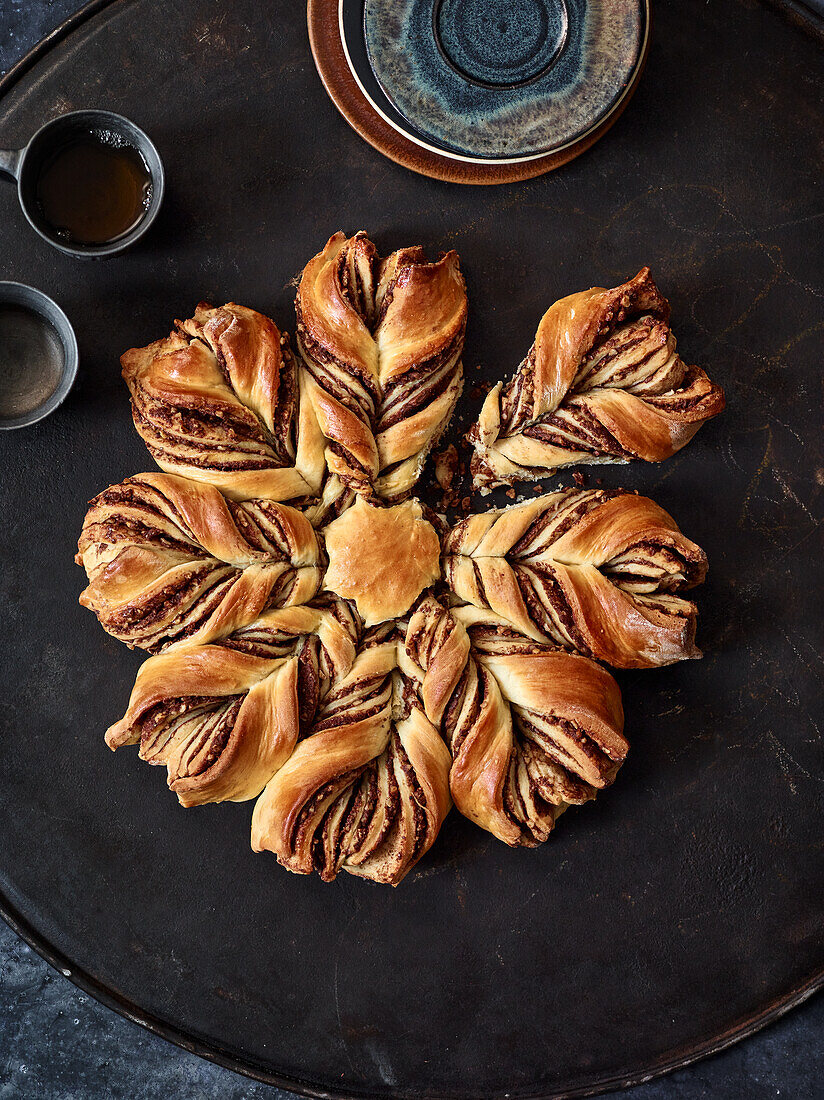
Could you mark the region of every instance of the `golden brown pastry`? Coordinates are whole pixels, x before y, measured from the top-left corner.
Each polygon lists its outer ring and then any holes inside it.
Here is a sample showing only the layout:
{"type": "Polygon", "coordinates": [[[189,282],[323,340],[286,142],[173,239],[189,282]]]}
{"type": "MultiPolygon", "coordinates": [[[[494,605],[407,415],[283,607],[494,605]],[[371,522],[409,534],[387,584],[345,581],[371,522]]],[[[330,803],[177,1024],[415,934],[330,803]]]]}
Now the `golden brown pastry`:
{"type": "Polygon", "coordinates": [[[414,499],[389,507],[373,505],[360,495],[353,505],[324,529],[323,534],[329,563],[324,582],[325,588],[353,601],[366,626],[403,617],[423,590],[440,578],[440,543],[437,532],[424,516],[421,504],[414,499]]]}
{"type": "Polygon", "coordinates": [[[324,527],[347,510],[353,504],[357,497],[356,493],[342,482],[335,474],[326,478],[321,495],[302,508],[303,513],[316,529],[324,527]]]}
{"type": "Polygon", "coordinates": [[[428,452],[446,426],[463,385],[462,355],[467,309],[466,292],[457,254],[453,251],[428,264],[420,247],[402,249],[382,260],[363,231],[348,239],[339,231],[305,267],[296,297],[297,349],[312,380],[308,390],[327,444],[326,459],[330,471],[358,493],[393,500],[406,494],[417,481],[428,452]]]}
{"type": "Polygon", "coordinates": [[[593,661],[537,643],[517,633],[495,615],[467,606],[447,611],[430,596],[422,601],[410,620],[405,645],[404,669],[419,685],[426,715],[440,727],[454,757],[450,778],[451,795],[459,812],[511,846],[533,846],[546,840],[557,818],[570,805],[582,804],[612,782],[629,748],[623,736],[623,715],[619,689],[611,676],[593,661]]]}
{"type": "MultiPolygon", "coordinates": [[[[451,805],[510,846],[536,846],[547,839],[559,815],[612,784],[627,752],[619,687],[596,659],[621,667],[652,667],[701,654],[695,647],[696,608],[680,594],[705,578],[706,557],[653,501],[621,491],[560,491],[508,508],[469,517],[451,529],[411,495],[429,451],[447,425],[462,387],[466,290],[455,251],[427,264],[421,248],[402,249],[383,260],[365,234],[336,233],[303,270],[297,295],[297,358],[269,318],[233,303],[217,309],[202,305],[167,338],[121,357],[136,426],[162,470],[114,484],[91,502],[78,547],[90,583],[80,599],[116,638],[154,653],[139,670],[125,716],[105,734],[110,748],[137,743],[141,759],[164,768],[181,805],[254,799],[252,848],[271,851],[286,869],[331,880],[341,871],[396,886],[431,846],[451,805]]],[[[472,432],[474,481],[484,489],[577,462],[660,460],[684,445],[701,423],[724,407],[722,390],[677,356],[666,303],[646,270],[613,291],[596,288],[554,304],[541,321],[534,345],[513,381],[492,391],[472,432]]],[[[444,454],[436,475],[454,504],[457,455],[444,454]]]]}
{"type": "Polygon", "coordinates": [[[145,347],[128,350],[121,358],[123,375],[131,393],[134,424],[161,469],[210,483],[235,500],[266,497],[280,502],[319,493],[324,475],[323,441],[311,403],[306,398],[304,379],[291,354],[287,337],[264,315],[233,303],[215,309],[201,302],[192,319],[176,322],[176,332],[145,347]]]}
{"type": "Polygon", "coordinates": [[[399,670],[399,639],[392,625],[370,631],[348,674],[330,691],[321,705],[312,729],[267,786],[255,805],[252,824],[252,848],[273,852],[281,864],[297,874],[317,871],[326,882],[342,871],[396,886],[432,844],[450,807],[449,784],[450,754],[435,725],[427,718],[412,684],[399,670]]]}
{"type": "Polygon", "coordinates": [[[131,646],[157,652],[184,642],[209,642],[253,621],[267,607],[308,602],[319,588],[323,573],[317,538],[308,520],[293,508],[264,499],[234,504],[208,485],[171,474],[139,474],[102,492],[91,503],[79,541],[77,561],[85,567],[89,583],[79,602],[94,611],[106,631],[131,646]]]}
{"type": "Polygon", "coordinates": [[[561,467],[581,463],[626,462],[636,458],[657,462],[670,457],[689,441],[704,421],[718,414],[724,407],[724,393],[699,367],[686,365],[676,352],[676,340],[669,327],[670,306],[654,284],[648,268],[644,268],[631,280],[610,290],[597,287],[562,299],[550,307],[540,322],[533,345],[512,381],[491,390],[468,437],[476,450],[472,462],[474,484],[485,492],[497,485],[546,476],[561,467]]]}
{"type": "Polygon", "coordinates": [[[654,667],[701,655],[694,643],[697,613],[695,605],[676,594],[703,581],[708,566],[703,551],[683,536],[670,516],[649,499],[621,491],[563,490],[506,509],[470,516],[452,529],[445,538],[443,566],[446,582],[460,599],[482,609],[490,609],[523,635],[625,668],[654,667]]]}
{"type": "Polygon", "coordinates": [[[326,598],[313,605],[269,610],[252,624],[216,644],[184,646],[148,659],[140,668],[126,715],[107,731],[106,742],[113,750],[128,744],[140,743],[139,757],[152,764],[167,766],[168,784],[183,806],[225,801],[242,801],[256,797],[291,753],[299,737],[311,724],[320,697],[347,672],[353,662],[359,625],[344,602],[326,598]]]}

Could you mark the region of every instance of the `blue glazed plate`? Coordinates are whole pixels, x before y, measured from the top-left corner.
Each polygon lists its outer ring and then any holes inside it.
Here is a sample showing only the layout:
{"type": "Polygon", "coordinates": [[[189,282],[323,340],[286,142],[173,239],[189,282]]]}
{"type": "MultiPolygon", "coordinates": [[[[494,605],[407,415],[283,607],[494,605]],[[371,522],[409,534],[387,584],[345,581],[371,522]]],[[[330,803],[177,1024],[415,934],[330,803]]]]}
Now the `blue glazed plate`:
{"type": "Polygon", "coordinates": [[[648,0],[339,0],[340,35],[352,74],[374,109],[395,129],[418,145],[454,159],[488,163],[510,163],[557,153],[585,138],[619,108],[642,63],[649,29],[648,0]]]}

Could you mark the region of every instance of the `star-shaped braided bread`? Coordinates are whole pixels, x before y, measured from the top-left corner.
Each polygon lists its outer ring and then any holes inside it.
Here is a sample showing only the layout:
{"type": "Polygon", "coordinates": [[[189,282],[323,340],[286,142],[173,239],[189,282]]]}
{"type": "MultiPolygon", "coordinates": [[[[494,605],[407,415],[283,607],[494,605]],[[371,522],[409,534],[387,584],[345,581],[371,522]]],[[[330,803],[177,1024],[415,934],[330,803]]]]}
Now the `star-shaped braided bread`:
{"type": "MultiPolygon", "coordinates": [[[[643,669],[695,657],[696,607],[681,594],[705,579],[706,556],[652,500],[624,491],[564,489],[448,522],[412,495],[432,447],[446,429],[462,388],[467,299],[458,256],[451,251],[430,262],[420,247],[402,248],[383,259],[364,232],[334,235],[304,269],[297,288],[295,349],[269,318],[234,303],[217,308],[202,304],[167,337],[122,355],[135,426],[163,472],[139,474],[103,491],[90,504],[77,549],[89,581],[81,599],[111,635],[151,654],[140,669],[125,714],[105,734],[111,749],[137,744],[142,760],[162,766],[181,805],[253,800],[252,848],[272,852],[285,868],[331,880],[341,871],[395,886],[431,847],[451,806],[509,846],[544,843],[564,809],[585,803],[613,782],[628,750],[620,692],[606,666],[643,669]]],[[[668,326],[669,308],[645,270],[623,287],[577,294],[552,306],[516,379],[491,391],[472,435],[475,479],[483,489],[575,462],[665,458],[722,406],[723,396],[701,370],[682,364],[668,326]]]]}

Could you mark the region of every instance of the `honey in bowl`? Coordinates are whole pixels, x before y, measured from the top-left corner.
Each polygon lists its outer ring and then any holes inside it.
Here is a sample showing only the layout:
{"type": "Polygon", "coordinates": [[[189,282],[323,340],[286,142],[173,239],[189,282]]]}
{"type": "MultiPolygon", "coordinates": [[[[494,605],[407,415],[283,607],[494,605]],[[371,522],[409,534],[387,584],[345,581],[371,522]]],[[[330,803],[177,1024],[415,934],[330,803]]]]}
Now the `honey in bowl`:
{"type": "Polygon", "coordinates": [[[152,181],[150,172],[139,151],[115,134],[101,131],[90,131],[74,137],[45,161],[37,179],[36,196],[41,216],[52,233],[69,244],[80,246],[97,246],[111,243],[126,235],[138,225],[151,203],[152,181]]]}

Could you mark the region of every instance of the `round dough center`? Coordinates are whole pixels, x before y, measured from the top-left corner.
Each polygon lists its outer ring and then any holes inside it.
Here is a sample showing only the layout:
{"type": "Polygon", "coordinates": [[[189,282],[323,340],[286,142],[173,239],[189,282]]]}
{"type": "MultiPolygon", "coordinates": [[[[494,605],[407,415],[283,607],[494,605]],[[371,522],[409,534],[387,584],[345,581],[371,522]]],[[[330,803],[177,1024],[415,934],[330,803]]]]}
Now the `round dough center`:
{"type": "Polygon", "coordinates": [[[326,528],[324,532],[329,563],[324,584],[325,588],[353,601],[366,625],[370,626],[406,615],[421,592],[440,578],[440,542],[435,529],[424,517],[420,503],[414,499],[391,507],[372,505],[360,496],[355,504],[326,528]]]}

